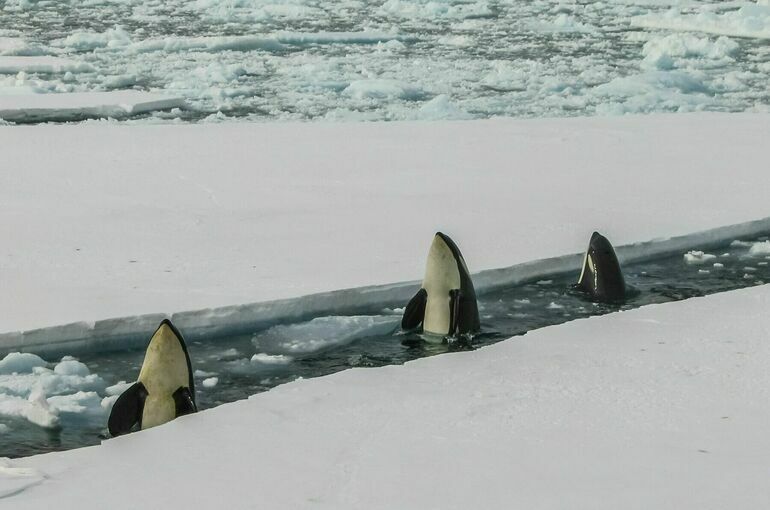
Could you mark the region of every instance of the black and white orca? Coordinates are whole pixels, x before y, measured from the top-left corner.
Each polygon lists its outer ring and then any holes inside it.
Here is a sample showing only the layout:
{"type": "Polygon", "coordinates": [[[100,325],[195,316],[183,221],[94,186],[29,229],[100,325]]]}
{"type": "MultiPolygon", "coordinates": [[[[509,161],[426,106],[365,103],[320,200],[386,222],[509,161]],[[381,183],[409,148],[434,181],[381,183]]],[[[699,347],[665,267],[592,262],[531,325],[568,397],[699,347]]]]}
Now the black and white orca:
{"type": "Polygon", "coordinates": [[[434,238],[428,254],[425,276],[421,288],[406,307],[401,326],[405,330],[415,330],[421,326],[424,333],[445,336],[474,333],[480,330],[480,321],[475,290],[465,261],[456,244],[445,234],[438,232],[434,238]]]}
{"type": "Polygon", "coordinates": [[[185,343],[181,334],[169,320],[164,320],[152,336],[147,349],[137,382],[120,395],[113,406],[108,422],[108,426],[111,436],[117,436],[131,432],[135,427],[141,430],[160,425],[183,415],[197,412],[193,375],[190,360],[185,343]]]}
{"type": "Polygon", "coordinates": [[[598,232],[594,232],[592,236],[584,259],[582,271],[576,285],[577,289],[587,294],[594,300],[604,302],[623,302],[626,297],[626,284],[615,252],[610,242],[598,232]]]}

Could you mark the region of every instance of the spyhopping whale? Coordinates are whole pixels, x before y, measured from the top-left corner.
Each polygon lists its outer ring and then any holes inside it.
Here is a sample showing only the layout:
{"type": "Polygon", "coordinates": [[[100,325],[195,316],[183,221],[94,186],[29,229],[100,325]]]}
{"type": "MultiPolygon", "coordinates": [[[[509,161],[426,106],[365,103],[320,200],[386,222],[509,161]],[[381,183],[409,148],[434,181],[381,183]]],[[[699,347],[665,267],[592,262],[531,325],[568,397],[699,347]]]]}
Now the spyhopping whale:
{"type": "Polygon", "coordinates": [[[402,321],[402,329],[407,330],[415,330],[421,327],[423,332],[435,335],[452,336],[480,331],[480,322],[475,290],[465,261],[457,245],[445,234],[438,231],[435,235],[428,254],[425,276],[420,289],[407,305],[402,321]]]}
{"type": "Polygon", "coordinates": [[[594,300],[602,302],[620,302],[625,300],[627,291],[625,281],[616,254],[609,240],[597,232],[594,232],[590,240],[584,259],[581,273],[575,288],[587,294],[594,300]]]}
{"type": "Polygon", "coordinates": [[[116,436],[128,433],[135,429],[141,430],[163,424],[185,414],[196,412],[194,383],[190,360],[185,343],[181,334],[169,320],[164,320],[151,337],[139,375],[138,380],[117,399],[112,409],[108,422],[108,427],[111,435],[116,436]]]}

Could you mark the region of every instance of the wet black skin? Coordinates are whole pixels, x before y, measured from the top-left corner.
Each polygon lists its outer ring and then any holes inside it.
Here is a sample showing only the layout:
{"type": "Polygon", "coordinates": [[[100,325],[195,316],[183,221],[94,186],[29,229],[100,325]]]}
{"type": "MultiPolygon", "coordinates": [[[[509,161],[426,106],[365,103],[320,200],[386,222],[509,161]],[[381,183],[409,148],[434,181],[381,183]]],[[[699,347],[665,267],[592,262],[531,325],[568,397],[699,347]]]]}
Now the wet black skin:
{"type": "Polygon", "coordinates": [[[583,278],[577,283],[576,287],[587,294],[595,301],[611,303],[624,302],[627,294],[625,281],[615,252],[610,242],[598,232],[594,232],[590,241],[583,271],[583,278]],[[589,258],[593,263],[593,271],[589,263],[589,258]]]}

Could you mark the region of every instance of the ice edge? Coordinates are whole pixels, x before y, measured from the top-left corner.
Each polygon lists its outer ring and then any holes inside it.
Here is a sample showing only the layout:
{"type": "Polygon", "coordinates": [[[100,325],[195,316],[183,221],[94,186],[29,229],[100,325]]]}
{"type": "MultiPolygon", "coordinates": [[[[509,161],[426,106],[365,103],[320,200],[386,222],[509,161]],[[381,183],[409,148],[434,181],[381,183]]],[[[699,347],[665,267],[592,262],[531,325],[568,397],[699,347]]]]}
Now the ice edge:
{"type": "MultiPolygon", "coordinates": [[[[18,332],[0,333],[0,354],[17,351],[49,356],[87,352],[100,352],[143,347],[159,322],[168,317],[182,330],[188,340],[246,334],[278,324],[300,321],[319,316],[339,314],[353,314],[390,306],[400,306],[411,297],[419,285],[418,280],[390,284],[343,289],[293,298],[166,314],[161,313],[108,319],[94,322],[79,322],[18,332]]],[[[665,255],[681,253],[697,245],[706,247],[737,238],[755,236],[770,230],[770,216],[763,219],[715,228],[685,235],[630,244],[615,247],[619,260],[625,264],[665,255]]],[[[482,271],[474,275],[474,282],[478,293],[482,295],[500,288],[578,270],[583,253],[573,254],[536,260],[507,267],[482,271]]]]}

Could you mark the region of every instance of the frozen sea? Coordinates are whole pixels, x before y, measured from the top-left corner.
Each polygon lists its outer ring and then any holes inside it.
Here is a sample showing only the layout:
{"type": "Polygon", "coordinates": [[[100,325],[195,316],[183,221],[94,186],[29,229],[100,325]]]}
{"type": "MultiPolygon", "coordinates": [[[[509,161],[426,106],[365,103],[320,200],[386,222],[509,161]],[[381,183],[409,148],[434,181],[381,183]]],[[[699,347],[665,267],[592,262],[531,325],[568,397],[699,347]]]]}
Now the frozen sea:
{"type": "Polygon", "coordinates": [[[185,99],[187,108],[136,115],[134,121],[309,120],[425,120],[483,118],[498,116],[543,117],[689,111],[768,111],[770,99],[770,1],[609,0],[604,2],[461,0],[0,0],[0,95],[128,90],[158,92],[185,99]]]}

